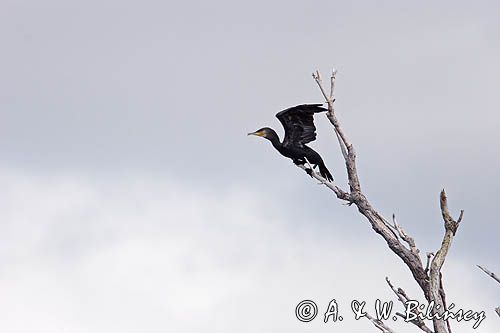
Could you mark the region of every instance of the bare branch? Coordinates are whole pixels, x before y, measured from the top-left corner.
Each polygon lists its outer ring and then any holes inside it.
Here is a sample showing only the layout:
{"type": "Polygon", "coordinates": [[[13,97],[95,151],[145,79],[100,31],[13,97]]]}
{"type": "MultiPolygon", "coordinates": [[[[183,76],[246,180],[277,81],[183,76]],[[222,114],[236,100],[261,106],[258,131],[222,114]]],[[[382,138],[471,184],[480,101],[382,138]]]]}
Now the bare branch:
{"type": "Polygon", "coordinates": [[[339,187],[330,182],[329,182],[324,178],[313,170],[312,167],[310,169],[305,166],[299,164],[297,166],[305,171],[310,170],[310,175],[317,180],[320,181],[320,184],[324,185],[334,192],[339,199],[346,201],[351,202],[350,195],[339,187]]]}
{"type": "MultiPolygon", "coordinates": [[[[312,74],[312,75],[320,90],[328,106],[328,110],[327,118],[329,115],[334,113],[334,109],[333,104],[335,100],[334,97],[334,91],[336,76],[336,70],[333,70],[330,81],[330,96],[328,97],[325,90],[320,72],[318,70],[312,74]]],[[[334,127],[336,136],[339,142],[342,154],[346,162],[348,158],[347,148],[345,139],[339,133],[336,127],[334,127]]]]}
{"type": "MultiPolygon", "coordinates": [[[[484,272],[496,281],[500,283],[500,277],[498,276],[494,273],[483,267],[479,265],[476,266],[478,267],[484,272]]],[[[497,307],[495,310],[495,311],[500,317],[500,307],[497,307]]]]}
{"type": "Polygon", "coordinates": [[[409,245],[410,249],[415,255],[419,255],[420,252],[416,245],[416,244],[413,238],[408,235],[401,226],[397,223],[396,219],[395,214],[392,215],[393,225],[395,229],[398,233],[399,237],[409,245]]]}
{"type": "Polygon", "coordinates": [[[329,101],[330,99],[333,103],[334,99],[335,101],[334,96],[335,82],[337,70],[335,69],[332,70],[330,85],[330,94],[329,101]]]}
{"type": "Polygon", "coordinates": [[[370,320],[374,325],[384,333],[396,333],[392,329],[385,325],[382,321],[377,319],[366,313],[366,318],[370,320]]]}
{"type": "MultiPolygon", "coordinates": [[[[367,198],[362,192],[356,164],[356,151],[344,132],[336,116],[333,105],[335,100],[334,94],[336,71],[333,71],[330,81],[330,95],[326,93],[320,73],[317,71],[312,75],[328,105],[327,116],[335,131],[345,162],[350,190],[347,192],[327,182],[314,172],[310,174],[330,188],[341,199],[355,205],[360,213],[368,220],[375,232],[382,236],[391,250],[402,259],[411,272],[415,280],[422,290],[427,301],[435,303],[435,311],[442,313],[446,308],[445,295],[441,279],[441,270],[455,234],[463,218],[463,210],[458,218],[455,222],[448,209],[446,195],[443,189],[440,196],[441,210],[445,226],[445,234],[440,248],[431,261],[432,254],[427,254],[427,267],[424,269],[416,244],[413,238],[409,236],[397,222],[393,215],[393,226],[380,214],[373,208],[367,198]]],[[[437,319],[433,320],[435,333],[452,333],[448,322],[437,319]]],[[[372,321],[381,331],[390,331],[381,321],[372,321]]],[[[404,291],[400,292],[396,292],[398,297],[404,298],[404,291]]]]}
{"type": "Polygon", "coordinates": [[[328,105],[328,111],[327,116],[333,126],[338,139],[343,156],[345,160],[348,173],[349,184],[351,188],[360,191],[359,181],[356,169],[355,156],[355,151],[343,131],[335,115],[333,104],[335,100],[333,97],[334,95],[334,87],[336,74],[336,70],[332,72],[331,82],[330,97],[327,96],[320,73],[317,71],[312,75],[328,105]]]}
{"type": "MultiPolygon", "coordinates": [[[[444,289],[442,278],[442,274],[440,271],[440,286],[439,293],[443,302],[443,305],[444,309],[447,309],[446,296],[444,289]]],[[[448,330],[449,333],[452,333],[451,326],[449,319],[446,319],[446,322],[448,330]]]]}
{"type": "MultiPolygon", "coordinates": [[[[328,105],[328,112],[327,116],[330,122],[333,126],[339,142],[345,161],[350,189],[350,193],[345,193],[341,195],[344,200],[348,200],[357,206],[359,212],[364,215],[376,233],[380,234],[385,240],[391,250],[401,258],[411,271],[414,278],[421,288],[426,298],[429,299],[428,277],[424,270],[420,257],[415,253],[405,247],[400,241],[397,235],[386,221],[388,221],[374,209],[361,191],[360,181],[357,173],[355,149],[345,134],[335,114],[333,106],[334,98],[332,92],[335,88],[330,86],[330,98],[326,93],[320,73],[317,71],[312,75],[328,105]]],[[[336,72],[332,72],[331,84],[335,83],[336,72]]],[[[337,195],[339,198],[339,192],[331,188],[337,195]]]]}
{"type": "MultiPolygon", "coordinates": [[[[399,288],[397,289],[393,286],[388,277],[386,277],[386,282],[387,282],[389,286],[396,295],[400,301],[404,306],[406,306],[406,302],[410,300],[406,293],[403,289],[399,288]]],[[[411,321],[411,323],[415,325],[421,329],[423,331],[427,333],[433,333],[431,329],[426,326],[423,320],[417,318],[417,319],[411,321]]],[[[403,315],[399,313],[395,313],[401,317],[406,319],[406,316],[403,315]]]]}
{"type": "Polygon", "coordinates": [[[487,269],[482,267],[483,266],[477,265],[477,267],[478,267],[484,272],[488,275],[495,280],[500,283],[500,277],[495,274],[487,269]]]}
{"type": "Polygon", "coordinates": [[[404,290],[400,288],[396,289],[389,279],[390,278],[386,277],[386,281],[391,289],[395,294],[398,298],[400,302],[404,305],[406,305],[406,303],[409,299],[404,290]]]}
{"type": "MultiPolygon", "coordinates": [[[[445,226],[445,234],[440,248],[437,252],[432,261],[430,266],[429,283],[429,291],[430,301],[434,301],[435,305],[436,305],[435,312],[441,314],[446,310],[446,306],[443,287],[442,288],[441,273],[441,269],[444,263],[447,254],[450,248],[454,236],[459,226],[459,222],[454,220],[451,215],[448,208],[446,193],[444,189],[440,192],[440,203],[442,215],[445,226]]],[[[434,328],[437,333],[448,332],[446,322],[439,319],[433,319],[434,328]]],[[[460,214],[460,222],[463,216],[463,209],[460,214]]]]}
{"type": "Polygon", "coordinates": [[[331,101],[328,97],[324,89],[320,72],[317,69],[317,71],[312,74],[312,75],[314,79],[318,85],[327,103],[331,102],[331,101]]]}
{"type": "Polygon", "coordinates": [[[338,140],[341,150],[343,156],[346,161],[348,158],[348,154],[344,144],[343,145],[342,139],[337,131],[336,130],[334,131],[338,140]]]}
{"type": "Polygon", "coordinates": [[[427,275],[430,267],[430,260],[433,255],[434,257],[434,253],[433,252],[429,252],[426,254],[427,258],[425,272],[427,275]]]}
{"type": "Polygon", "coordinates": [[[449,230],[453,232],[453,236],[454,236],[458,228],[460,223],[462,220],[464,212],[465,211],[461,210],[459,218],[456,222],[451,215],[448,209],[447,202],[447,197],[444,188],[441,192],[440,197],[440,203],[443,219],[445,223],[445,228],[447,231],[449,230]]]}
{"type": "Polygon", "coordinates": [[[397,231],[395,227],[391,224],[383,217],[380,218],[382,218],[382,222],[386,225],[398,240],[399,242],[399,237],[397,233],[396,233],[397,231]]]}
{"type": "Polygon", "coordinates": [[[400,288],[397,289],[393,286],[388,277],[385,278],[389,286],[396,295],[400,301],[404,305],[409,300],[404,291],[400,288]]]}

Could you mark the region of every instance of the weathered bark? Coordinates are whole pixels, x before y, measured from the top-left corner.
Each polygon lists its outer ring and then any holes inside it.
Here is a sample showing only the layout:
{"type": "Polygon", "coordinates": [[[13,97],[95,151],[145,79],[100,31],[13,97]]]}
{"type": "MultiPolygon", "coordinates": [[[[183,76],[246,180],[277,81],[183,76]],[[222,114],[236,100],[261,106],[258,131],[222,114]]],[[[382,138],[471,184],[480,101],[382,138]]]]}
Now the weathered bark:
{"type": "MultiPolygon", "coordinates": [[[[376,211],[362,191],[356,164],[356,153],[354,147],[343,130],[336,116],[334,109],[334,90],[337,71],[333,71],[330,81],[330,92],[327,96],[319,70],[312,74],[328,105],[327,117],[332,125],[340,146],[345,163],[349,187],[349,191],[343,190],[338,186],[328,182],[319,175],[313,171],[312,176],[333,191],[339,199],[347,201],[349,205],[355,205],[360,213],[366,218],[375,232],[382,236],[391,250],[404,262],[411,272],[414,279],[420,287],[427,301],[432,301],[441,308],[437,310],[441,314],[446,308],[445,295],[441,278],[441,270],[455,234],[463,216],[462,210],[458,221],[453,220],[447,206],[447,200],[444,189],[441,193],[441,210],[445,226],[445,234],[440,248],[432,260],[430,254],[427,255],[427,264],[425,268],[419,255],[420,251],[417,247],[413,238],[408,235],[396,221],[394,215],[392,225],[380,214],[376,211]]],[[[450,324],[438,319],[433,319],[435,333],[451,333],[450,324]]],[[[390,332],[389,328],[377,321],[370,320],[382,331],[390,332]]],[[[426,332],[433,332],[422,322],[413,323],[426,332]]],[[[298,166],[304,169],[304,166],[298,166]]]]}
{"type": "MultiPolygon", "coordinates": [[[[440,195],[440,204],[443,218],[445,225],[445,234],[440,248],[435,255],[430,266],[430,285],[429,287],[430,297],[429,301],[435,303],[435,312],[442,314],[446,309],[444,290],[442,286],[441,270],[450,247],[454,236],[463,217],[463,209],[461,212],[458,220],[456,221],[453,219],[448,209],[445,190],[443,189],[440,195]]],[[[449,327],[445,321],[436,319],[437,320],[433,320],[434,328],[436,332],[449,332],[449,327]]]]}

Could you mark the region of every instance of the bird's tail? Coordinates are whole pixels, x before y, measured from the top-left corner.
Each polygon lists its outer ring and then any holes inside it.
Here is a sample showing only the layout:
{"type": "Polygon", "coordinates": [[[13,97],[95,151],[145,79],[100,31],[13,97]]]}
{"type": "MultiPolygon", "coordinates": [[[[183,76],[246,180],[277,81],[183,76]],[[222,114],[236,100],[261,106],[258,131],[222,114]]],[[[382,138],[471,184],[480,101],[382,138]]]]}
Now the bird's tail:
{"type": "Polygon", "coordinates": [[[319,165],[319,169],[321,176],[331,182],[333,181],[333,177],[329,171],[326,167],[324,163],[323,163],[319,165]]]}

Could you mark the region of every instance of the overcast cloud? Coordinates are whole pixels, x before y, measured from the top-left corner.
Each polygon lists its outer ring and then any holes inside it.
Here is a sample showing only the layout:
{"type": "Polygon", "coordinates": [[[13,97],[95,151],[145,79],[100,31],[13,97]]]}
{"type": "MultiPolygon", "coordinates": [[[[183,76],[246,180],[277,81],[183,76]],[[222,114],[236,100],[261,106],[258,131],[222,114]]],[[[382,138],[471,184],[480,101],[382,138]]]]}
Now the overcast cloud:
{"type": "MultiPolygon", "coordinates": [[[[477,332],[499,332],[500,322],[492,309],[500,304],[500,287],[474,267],[479,263],[498,273],[500,227],[495,209],[498,204],[500,153],[498,88],[500,84],[500,5],[494,1],[401,2],[397,1],[286,1],[241,3],[228,1],[42,1],[3,1],[0,5],[0,154],[0,322],[1,332],[130,332],[145,331],[216,332],[285,330],[299,332],[335,329],[318,319],[308,325],[296,321],[293,308],[301,299],[312,298],[323,304],[334,298],[347,306],[352,299],[394,299],[384,282],[385,275],[417,298],[421,297],[408,272],[353,207],[346,207],[273,150],[271,144],[245,133],[267,125],[283,133],[274,113],[291,105],[322,100],[310,75],[317,67],[327,76],[334,65],[338,70],[336,111],[358,151],[360,175],[367,195],[383,215],[397,214],[400,222],[416,239],[422,252],[435,251],[440,243],[443,229],[438,206],[438,192],[445,186],[454,214],[464,208],[465,217],[444,267],[448,296],[463,308],[486,311],[487,317],[477,332]]],[[[326,118],[317,116],[318,140],[313,143],[340,184],[345,186],[345,173],[336,141],[326,118]]],[[[375,331],[367,321],[356,322],[349,317],[337,327],[346,331],[375,331]]],[[[471,323],[459,323],[453,332],[471,332],[471,323]]],[[[394,323],[401,333],[414,329],[394,323]]]]}

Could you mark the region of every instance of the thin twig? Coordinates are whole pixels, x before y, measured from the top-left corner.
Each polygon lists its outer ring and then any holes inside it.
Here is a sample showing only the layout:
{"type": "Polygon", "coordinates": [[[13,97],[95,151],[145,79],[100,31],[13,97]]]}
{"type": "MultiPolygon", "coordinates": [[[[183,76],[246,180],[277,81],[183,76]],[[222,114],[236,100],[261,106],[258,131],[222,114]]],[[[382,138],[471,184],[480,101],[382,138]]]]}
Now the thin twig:
{"type": "Polygon", "coordinates": [[[334,69],[333,68],[330,80],[330,98],[329,98],[333,103],[334,99],[335,101],[334,96],[335,83],[337,71],[338,70],[334,69]]]}
{"type": "Polygon", "coordinates": [[[385,323],[373,317],[367,313],[366,314],[366,318],[370,320],[374,325],[384,333],[396,333],[392,329],[385,325],[385,323]]]}
{"type": "Polygon", "coordinates": [[[411,251],[416,255],[417,255],[421,252],[420,251],[417,247],[415,242],[413,238],[408,235],[404,230],[397,222],[395,215],[395,214],[392,215],[393,225],[395,229],[398,233],[399,237],[406,242],[409,246],[411,251]]]}
{"type": "MultiPolygon", "coordinates": [[[[320,73],[318,70],[312,75],[328,105],[328,110],[327,117],[333,126],[338,139],[343,156],[345,160],[348,174],[349,184],[351,188],[351,192],[353,191],[361,192],[360,183],[356,167],[356,154],[352,145],[343,131],[335,115],[333,104],[335,100],[333,97],[334,86],[331,86],[330,93],[331,98],[327,96],[320,73]]],[[[333,71],[331,79],[331,84],[335,84],[336,71],[333,71]]]]}
{"type": "MultiPolygon", "coordinates": [[[[479,265],[476,266],[478,267],[489,276],[495,280],[496,281],[500,283],[500,277],[498,276],[494,273],[483,267],[479,265]]],[[[497,307],[495,310],[495,311],[500,317],[500,307],[497,307]]]]}
{"type": "MultiPolygon", "coordinates": [[[[324,185],[334,192],[339,199],[344,200],[348,202],[351,202],[350,194],[343,190],[339,187],[330,182],[326,179],[316,172],[311,168],[310,175],[324,185]]],[[[299,164],[298,167],[307,172],[308,168],[306,166],[299,164]]]]}
{"type": "Polygon", "coordinates": [[[484,272],[496,281],[500,283],[500,277],[495,274],[487,269],[479,265],[476,266],[478,267],[484,272]]]}
{"type": "Polygon", "coordinates": [[[312,74],[312,75],[314,79],[318,85],[324,97],[327,102],[327,103],[331,101],[328,97],[323,86],[321,75],[318,69],[316,72],[312,74]]]}
{"type": "Polygon", "coordinates": [[[385,278],[389,286],[396,295],[402,304],[403,303],[405,306],[405,303],[409,300],[405,293],[403,292],[400,292],[400,290],[402,291],[402,289],[398,288],[400,289],[397,289],[393,286],[388,277],[385,278]]]}
{"type": "Polygon", "coordinates": [[[434,257],[434,253],[432,252],[427,252],[426,257],[427,255],[427,260],[426,265],[425,272],[427,275],[430,267],[430,262],[433,255],[434,257]]]}
{"type": "MultiPolygon", "coordinates": [[[[386,281],[391,289],[396,295],[401,303],[405,306],[406,306],[406,302],[410,300],[406,293],[405,293],[403,289],[399,288],[397,289],[393,286],[388,277],[386,277],[386,281]]],[[[417,319],[411,321],[411,323],[415,325],[421,329],[423,331],[427,333],[433,333],[431,329],[426,326],[423,320],[417,318],[417,319]]],[[[407,317],[399,313],[395,313],[405,319],[407,317]]]]}
{"type": "Polygon", "coordinates": [[[341,138],[337,130],[334,130],[335,133],[339,143],[341,150],[343,156],[346,161],[348,158],[348,154],[344,144],[343,143],[341,138]]]}

